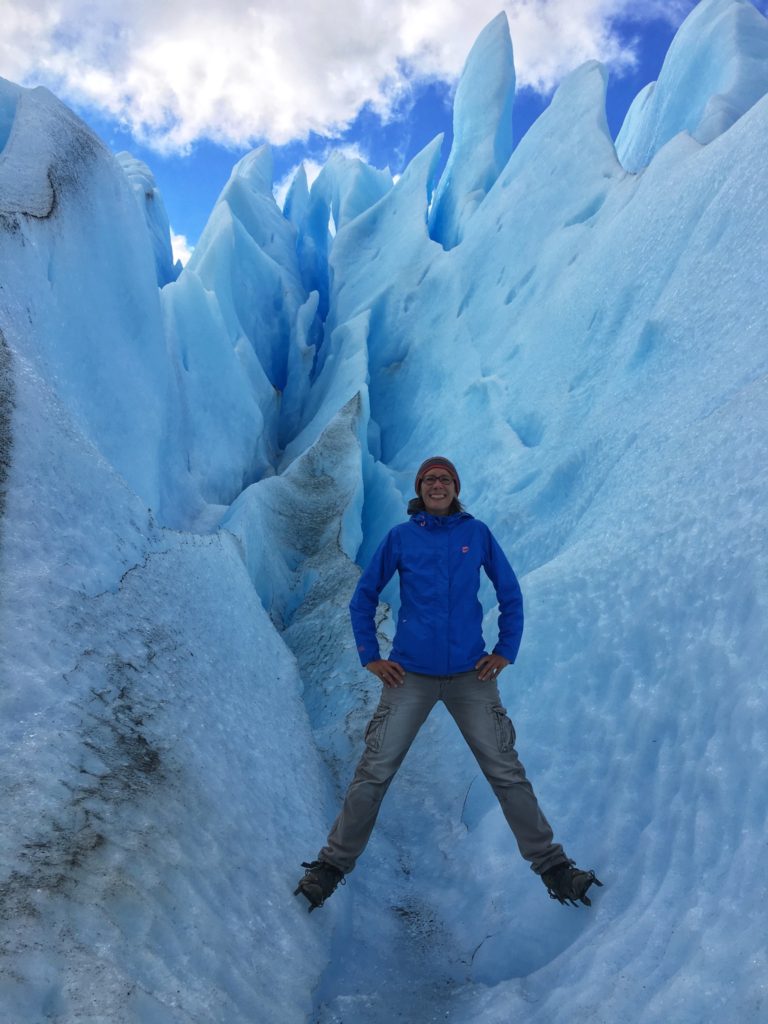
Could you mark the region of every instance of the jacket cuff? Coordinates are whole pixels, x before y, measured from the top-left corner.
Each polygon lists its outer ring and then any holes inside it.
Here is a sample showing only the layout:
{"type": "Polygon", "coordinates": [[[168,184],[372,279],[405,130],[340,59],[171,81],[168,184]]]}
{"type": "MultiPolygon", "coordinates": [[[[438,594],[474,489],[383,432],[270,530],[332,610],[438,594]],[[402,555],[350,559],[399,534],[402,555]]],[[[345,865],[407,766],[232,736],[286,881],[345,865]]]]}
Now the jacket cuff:
{"type": "Polygon", "coordinates": [[[370,647],[360,643],[357,647],[358,654],[362,666],[364,667],[372,661],[380,659],[380,654],[378,646],[370,647]]]}
{"type": "Polygon", "coordinates": [[[510,648],[506,648],[502,645],[497,645],[493,650],[492,654],[497,654],[507,659],[512,664],[514,664],[517,652],[516,650],[513,654],[510,648]]]}

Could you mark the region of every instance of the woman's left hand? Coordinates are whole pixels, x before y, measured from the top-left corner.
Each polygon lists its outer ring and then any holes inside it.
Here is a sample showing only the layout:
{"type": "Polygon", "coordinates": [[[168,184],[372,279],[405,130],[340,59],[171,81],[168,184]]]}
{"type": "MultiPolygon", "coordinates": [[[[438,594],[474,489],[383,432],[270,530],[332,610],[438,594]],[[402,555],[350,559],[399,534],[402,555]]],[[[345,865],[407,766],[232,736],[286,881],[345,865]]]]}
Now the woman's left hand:
{"type": "Polygon", "coordinates": [[[477,663],[475,667],[478,671],[478,678],[482,681],[491,679],[495,680],[503,669],[510,664],[509,660],[498,654],[491,654],[489,655],[484,655],[477,663]]]}

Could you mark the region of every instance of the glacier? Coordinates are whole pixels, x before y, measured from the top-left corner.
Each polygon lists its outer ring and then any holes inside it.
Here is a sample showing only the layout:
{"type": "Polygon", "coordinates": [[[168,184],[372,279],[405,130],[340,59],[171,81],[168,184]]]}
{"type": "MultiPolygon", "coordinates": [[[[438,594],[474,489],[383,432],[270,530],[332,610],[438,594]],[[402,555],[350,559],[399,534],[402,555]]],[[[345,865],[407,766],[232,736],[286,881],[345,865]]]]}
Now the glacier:
{"type": "MultiPolygon", "coordinates": [[[[274,200],[270,148],[261,147],[236,164],[186,268],[172,266],[165,211],[150,170],[126,154],[115,156],[51,93],[0,82],[0,730],[2,776],[0,1003],[9,1022],[371,1024],[394,1019],[486,1023],[763,1021],[768,961],[764,926],[768,737],[766,651],[768,459],[765,149],[768,138],[768,22],[745,0],[701,0],[679,30],[657,82],[637,97],[614,144],[605,122],[605,70],[593,61],[569,74],[540,118],[515,146],[511,131],[514,66],[506,18],[494,18],[472,49],[456,94],[453,149],[439,177],[439,137],[398,178],[336,153],[310,188],[300,169],[281,211],[274,200]],[[499,682],[526,766],[558,840],[605,881],[589,913],[554,905],[520,859],[494,798],[447,714],[435,710],[393,784],[365,858],[323,910],[310,916],[292,894],[303,861],[320,847],[357,758],[378,685],[359,665],[345,609],[359,572],[386,529],[403,519],[416,465],[437,451],[457,462],[466,507],[493,528],[522,581],[527,623],[519,658],[499,682]]],[[[382,640],[392,635],[395,587],[379,608],[382,640]]],[[[486,636],[493,640],[493,592],[485,590],[486,636]]]]}

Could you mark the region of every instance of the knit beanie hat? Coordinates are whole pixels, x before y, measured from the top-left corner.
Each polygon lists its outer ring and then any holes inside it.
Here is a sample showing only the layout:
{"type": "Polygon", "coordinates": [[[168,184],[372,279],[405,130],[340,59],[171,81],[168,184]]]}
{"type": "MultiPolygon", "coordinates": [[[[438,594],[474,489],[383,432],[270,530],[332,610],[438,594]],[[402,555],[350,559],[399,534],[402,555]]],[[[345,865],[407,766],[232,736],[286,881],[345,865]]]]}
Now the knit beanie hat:
{"type": "Polygon", "coordinates": [[[455,467],[451,461],[446,458],[439,456],[435,456],[424,461],[420,467],[416,475],[415,486],[416,494],[420,495],[420,488],[422,480],[429,470],[434,469],[443,469],[452,477],[455,485],[457,496],[460,491],[460,479],[455,467]]]}

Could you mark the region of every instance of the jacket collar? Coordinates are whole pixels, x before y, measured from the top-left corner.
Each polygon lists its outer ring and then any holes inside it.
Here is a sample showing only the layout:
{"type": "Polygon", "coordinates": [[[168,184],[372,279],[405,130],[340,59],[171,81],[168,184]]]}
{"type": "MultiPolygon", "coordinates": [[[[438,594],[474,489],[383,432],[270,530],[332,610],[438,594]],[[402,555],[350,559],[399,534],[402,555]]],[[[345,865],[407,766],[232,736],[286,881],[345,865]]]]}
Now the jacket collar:
{"type": "Polygon", "coordinates": [[[468,512],[460,512],[449,515],[441,516],[434,515],[425,511],[419,511],[411,516],[411,520],[416,526],[423,527],[430,529],[450,529],[458,523],[464,520],[473,518],[468,512]]]}

